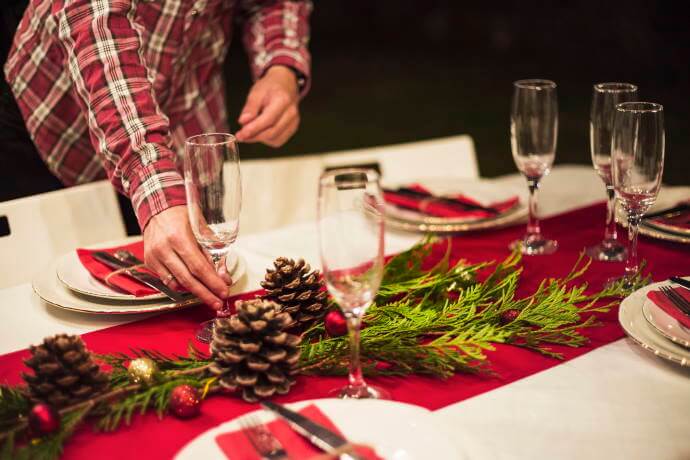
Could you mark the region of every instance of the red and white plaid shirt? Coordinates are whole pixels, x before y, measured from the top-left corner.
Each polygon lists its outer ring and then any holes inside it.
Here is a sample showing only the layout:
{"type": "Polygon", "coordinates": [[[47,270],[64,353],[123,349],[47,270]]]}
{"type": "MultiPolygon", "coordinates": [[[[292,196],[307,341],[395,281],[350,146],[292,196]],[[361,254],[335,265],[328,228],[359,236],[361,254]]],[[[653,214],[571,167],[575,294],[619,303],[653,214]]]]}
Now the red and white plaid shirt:
{"type": "Polygon", "coordinates": [[[5,72],[34,143],[50,170],[67,186],[108,177],[114,185],[131,199],[142,229],[152,216],[170,207],[186,203],[183,181],[176,165],[186,137],[204,132],[228,132],[222,66],[232,34],[233,18],[237,15],[245,16],[243,40],[249,55],[254,79],[258,78],[272,65],[286,65],[308,77],[310,69],[308,18],[312,8],[311,1],[247,0],[31,0],[17,31],[5,68],[5,72]]]}

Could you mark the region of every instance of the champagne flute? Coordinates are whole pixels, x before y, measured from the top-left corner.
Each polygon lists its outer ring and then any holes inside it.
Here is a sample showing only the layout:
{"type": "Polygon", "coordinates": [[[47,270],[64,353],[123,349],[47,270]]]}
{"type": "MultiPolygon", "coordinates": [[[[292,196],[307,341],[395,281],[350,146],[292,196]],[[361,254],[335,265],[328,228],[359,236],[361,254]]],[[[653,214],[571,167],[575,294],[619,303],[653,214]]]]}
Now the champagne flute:
{"type": "Polygon", "coordinates": [[[624,287],[633,288],[635,278],[639,271],[637,240],[639,224],[645,212],[654,204],[660,188],[664,162],[665,139],[663,109],[663,105],[646,102],[626,102],[616,105],[611,148],[613,182],[616,198],[622,209],[626,212],[628,224],[628,256],[625,268],[624,287]]]}
{"type": "MultiPolygon", "coordinates": [[[[216,270],[220,275],[225,269],[225,259],[235,241],[239,230],[239,218],[241,206],[241,182],[239,156],[236,139],[230,134],[212,133],[194,136],[187,139],[185,143],[184,170],[184,180],[190,224],[194,235],[199,245],[210,255],[216,270]]],[[[207,343],[211,340],[214,320],[203,322],[196,335],[198,340],[207,343]]]]}
{"type": "Polygon", "coordinates": [[[624,245],[617,240],[617,232],[615,216],[615,194],[611,174],[611,138],[615,111],[615,107],[618,103],[634,101],[637,97],[637,86],[627,83],[601,83],[594,85],[592,103],[590,115],[590,140],[592,161],[595,169],[605,185],[608,199],[605,231],[603,240],[598,244],[586,249],[586,254],[596,260],[603,261],[622,261],[628,256],[624,245]]]}
{"type": "Polygon", "coordinates": [[[389,399],[389,395],[384,390],[366,384],[362,374],[359,349],[362,317],[374,300],[382,279],[384,267],[384,238],[383,199],[378,174],[372,170],[355,168],[331,170],[322,174],[319,184],[318,209],[319,247],[324,277],[329,291],[342,310],[348,326],[351,356],[348,385],[333,392],[337,397],[358,399],[367,398],[389,399]]]}
{"type": "Polygon", "coordinates": [[[536,79],[514,81],[511,111],[511,145],[513,158],[520,172],[526,177],[529,189],[529,215],[526,233],[523,238],[512,243],[511,248],[520,245],[522,253],[528,255],[543,255],[555,252],[558,245],[556,241],[545,238],[541,232],[537,211],[537,193],[541,179],[549,173],[555,158],[558,124],[558,113],[556,85],[553,81],[536,79]]]}

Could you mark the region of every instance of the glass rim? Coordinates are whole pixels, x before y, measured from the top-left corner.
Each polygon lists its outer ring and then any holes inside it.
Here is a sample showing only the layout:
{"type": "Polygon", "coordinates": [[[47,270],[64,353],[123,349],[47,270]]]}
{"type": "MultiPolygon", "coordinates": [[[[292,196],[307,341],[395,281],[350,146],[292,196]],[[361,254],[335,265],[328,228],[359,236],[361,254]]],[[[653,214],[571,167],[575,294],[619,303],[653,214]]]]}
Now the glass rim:
{"type": "Polygon", "coordinates": [[[604,92],[610,92],[614,93],[625,92],[634,92],[638,90],[638,86],[634,84],[623,82],[604,82],[592,85],[595,91],[604,92]]]}
{"type": "MultiPolygon", "coordinates": [[[[345,168],[337,168],[322,172],[319,181],[321,184],[328,185],[327,182],[329,179],[334,178],[338,175],[357,174],[365,174],[367,178],[367,182],[376,181],[380,179],[380,175],[375,169],[371,168],[343,167],[345,168]],[[368,176],[373,173],[373,177],[368,176]]],[[[335,182],[332,183],[335,185],[335,182]]]]}
{"type": "Polygon", "coordinates": [[[234,135],[227,133],[204,133],[188,137],[185,141],[185,145],[196,146],[215,146],[224,145],[230,143],[236,143],[237,141],[234,135]],[[213,137],[213,136],[224,137],[225,140],[214,142],[197,142],[197,140],[202,138],[213,137]]]}
{"type": "Polygon", "coordinates": [[[649,102],[626,102],[620,103],[615,106],[616,110],[620,112],[641,113],[654,113],[663,111],[663,107],[661,104],[649,102]]]}
{"type": "Polygon", "coordinates": [[[523,80],[518,80],[512,83],[514,86],[521,89],[534,89],[538,90],[545,89],[555,89],[557,86],[555,82],[551,80],[543,79],[521,79],[523,80]]]}

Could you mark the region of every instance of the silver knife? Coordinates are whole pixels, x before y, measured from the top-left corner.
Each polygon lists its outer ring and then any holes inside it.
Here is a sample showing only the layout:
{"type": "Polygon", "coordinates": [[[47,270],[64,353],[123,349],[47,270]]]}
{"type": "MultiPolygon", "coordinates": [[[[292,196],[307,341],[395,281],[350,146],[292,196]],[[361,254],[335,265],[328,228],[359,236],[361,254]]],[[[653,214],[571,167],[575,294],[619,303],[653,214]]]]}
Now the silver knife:
{"type": "Polygon", "coordinates": [[[120,260],[108,253],[103,251],[96,251],[91,254],[94,259],[114,269],[126,269],[123,273],[132,278],[164,294],[168,297],[176,302],[180,302],[186,299],[183,295],[169,288],[159,279],[147,273],[135,269],[131,269],[132,265],[120,260]]]}
{"type": "MultiPolygon", "coordinates": [[[[273,412],[283,419],[299,434],[307,439],[314,445],[327,453],[331,452],[349,443],[346,439],[320,424],[306,417],[279,404],[269,401],[264,401],[260,404],[265,408],[273,412]]],[[[364,458],[354,453],[347,453],[339,455],[341,459],[354,460],[365,460],[364,458]]]]}
{"type": "Polygon", "coordinates": [[[690,281],[684,279],[679,277],[673,276],[669,278],[672,282],[673,282],[685,288],[690,290],[690,281]]]}

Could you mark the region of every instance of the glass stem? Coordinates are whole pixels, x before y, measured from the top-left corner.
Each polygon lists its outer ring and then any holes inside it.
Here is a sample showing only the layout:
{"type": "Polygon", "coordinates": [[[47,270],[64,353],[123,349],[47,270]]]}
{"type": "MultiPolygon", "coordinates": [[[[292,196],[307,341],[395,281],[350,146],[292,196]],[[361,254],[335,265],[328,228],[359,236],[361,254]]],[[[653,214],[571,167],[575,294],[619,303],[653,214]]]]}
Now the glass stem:
{"type": "Polygon", "coordinates": [[[349,385],[352,387],[358,388],[365,387],[366,385],[363,378],[360,360],[360,335],[362,316],[354,312],[349,312],[345,314],[348,328],[350,343],[350,350],[349,385]]]}
{"type": "Polygon", "coordinates": [[[537,216],[537,192],[539,188],[539,178],[527,178],[529,193],[529,214],[527,228],[527,237],[539,236],[541,234],[539,220],[537,216]]]}
{"type": "Polygon", "coordinates": [[[617,229],[615,217],[615,192],[613,186],[609,185],[606,185],[607,197],[607,210],[606,225],[604,239],[605,242],[614,241],[617,239],[617,229]]]}
{"type": "MultiPolygon", "coordinates": [[[[224,263],[225,263],[225,256],[214,253],[210,253],[211,259],[213,263],[216,273],[220,274],[224,263]]],[[[229,301],[225,300],[220,310],[217,311],[217,316],[222,317],[227,315],[229,306],[229,301]]]]}
{"type": "Polygon", "coordinates": [[[638,262],[637,244],[639,224],[642,216],[636,215],[628,215],[628,228],[629,250],[629,254],[626,263],[625,271],[627,279],[630,279],[637,275],[639,269],[638,262]]]}

